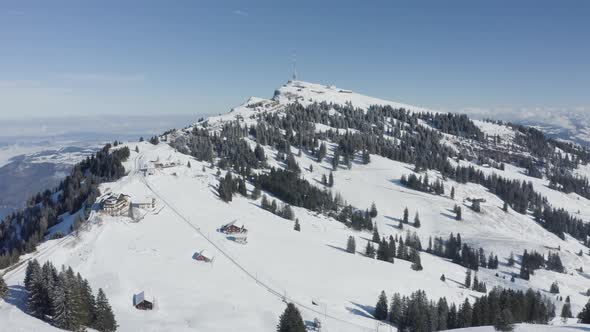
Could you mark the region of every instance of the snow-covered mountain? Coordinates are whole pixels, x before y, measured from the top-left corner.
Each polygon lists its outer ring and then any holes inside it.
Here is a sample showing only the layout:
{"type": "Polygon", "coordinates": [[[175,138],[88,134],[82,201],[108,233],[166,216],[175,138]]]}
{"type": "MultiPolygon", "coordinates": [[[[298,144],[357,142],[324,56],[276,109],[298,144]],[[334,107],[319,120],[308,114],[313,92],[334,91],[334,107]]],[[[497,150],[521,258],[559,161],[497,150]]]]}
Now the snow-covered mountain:
{"type": "MultiPolygon", "coordinates": [[[[524,291],[531,287],[554,302],[558,317],[568,295],[575,316],[588,301],[590,257],[583,226],[571,222],[566,229],[535,213],[535,203],[547,204],[585,223],[590,217],[590,202],[583,189],[567,190],[564,180],[549,181],[557,169],[582,178],[590,173],[583,148],[538,138],[526,128],[449,116],[418,107],[381,100],[331,86],[291,80],[276,91],[271,99],[252,98],[228,113],[203,120],[178,130],[171,130],[158,137],[159,143],[127,142],[115,148],[128,147],[131,155],[124,163],[126,175],[116,181],[99,184],[101,194],[80,231],[68,233],[78,213],[66,213],[48,230],[47,239],[59,231],[67,236],[42,242],[35,252],[21,256],[20,262],[3,272],[11,291],[4,304],[0,299],[0,331],[55,331],[54,327],[27,314],[26,304],[27,293],[22,286],[27,262],[32,259],[70,266],[107,294],[121,331],[274,331],[285,301],[295,303],[308,324],[318,317],[324,331],[367,331],[396,329],[391,325],[376,321],[373,316],[376,299],[383,289],[388,297],[395,292],[405,295],[423,289],[431,300],[443,297],[456,305],[485,295],[464,285],[467,268],[454,260],[435,255],[428,242],[460,233],[463,243],[499,257],[498,268],[478,267],[477,277],[490,290],[496,286],[524,291]],[[423,246],[420,257],[423,270],[415,270],[409,260],[395,258],[394,263],[366,257],[365,248],[373,236],[367,225],[376,226],[381,237],[403,238],[415,232],[423,246]],[[528,281],[519,277],[523,251],[558,254],[566,271],[562,273],[540,267],[528,281]],[[272,176],[271,167],[278,169],[298,168],[301,186],[310,190],[308,194],[289,195],[259,179],[272,176]],[[100,203],[108,194],[127,194],[134,205],[133,216],[109,216],[100,210],[100,203]],[[263,198],[250,195],[260,188],[254,185],[261,182],[262,193],[281,207],[288,202],[302,230],[294,232],[294,222],[261,207],[263,198]],[[243,176],[247,197],[235,192],[228,203],[223,200],[221,185],[229,171],[235,180],[243,176]],[[374,203],[379,213],[362,227],[356,227],[354,216],[344,214],[347,204],[359,214],[374,203]],[[234,221],[247,229],[247,244],[219,231],[220,227],[234,221]],[[156,304],[153,312],[134,309],[133,295],[142,292],[156,304]],[[518,192],[501,192],[497,178],[525,182],[518,192]],[[413,176],[431,179],[426,189],[405,183],[413,176]],[[346,252],[349,236],[356,240],[356,254],[346,252]],[[194,259],[203,250],[209,253],[210,264],[194,259]],[[318,207],[323,192],[335,199],[318,207]],[[559,295],[548,292],[554,281],[559,284],[559,295]],[[402,223],[403,210],[408,207],[410,223],[402,223]],[[317,201],[307,201],[315,191],[308,188],[319,188],[317,201]],[[318,160],[322,142],[326,147],[326,156],[318,160]],[[138,206],[155,198],[155,207],[138,206]],[[464,180],[457,168],[462,167],[469,173],[464,180]],[[333,176],[333,186],[326,185],[323,179],[333,176]],[[460,207],[463,215],[457,220],[455,206],[460,207]],[[473,201],[478,201],[482,211],[476,213],[473,201]],[[411,221],[419,214],[419,228],[411,221]],[[511,254],[515,257],[515,265],[508,264],[511,254]],[[336,165],[332,162],[335,154],[340,156],[336,165]]],[[[556,317],[553,326],[542,328],[554,332],[589,328],[570,320],[566,326],[556,317]]],[[[519,325],[516,331],[540,331],[541,326],[519,325]]],[[[492,331],[487,326],[462,331],[492,331]]]]}

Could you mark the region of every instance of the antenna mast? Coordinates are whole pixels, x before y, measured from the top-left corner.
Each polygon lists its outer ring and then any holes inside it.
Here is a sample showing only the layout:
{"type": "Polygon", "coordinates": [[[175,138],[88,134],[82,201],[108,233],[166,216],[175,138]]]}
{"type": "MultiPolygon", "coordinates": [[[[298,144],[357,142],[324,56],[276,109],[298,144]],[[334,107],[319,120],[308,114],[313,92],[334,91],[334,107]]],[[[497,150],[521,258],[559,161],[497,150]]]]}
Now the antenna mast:
{"type": "Polygon", "coordinates": [[[291,61],[292,59],[292,79],[293,81],[297,81],[297,72],[296,61],[296,57],[295,53],[293,53],[292,57],[291,61]]]}

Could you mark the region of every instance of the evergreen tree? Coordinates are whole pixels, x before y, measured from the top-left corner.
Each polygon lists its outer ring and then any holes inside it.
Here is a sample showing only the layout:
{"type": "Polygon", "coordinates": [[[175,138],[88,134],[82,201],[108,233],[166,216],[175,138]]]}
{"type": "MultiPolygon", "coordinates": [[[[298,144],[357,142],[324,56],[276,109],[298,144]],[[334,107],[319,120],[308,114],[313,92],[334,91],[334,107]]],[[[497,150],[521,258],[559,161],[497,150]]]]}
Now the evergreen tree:
{"type": "Polygon", "coordinates": [[[323,143],[320,146],[319,150],[318,148],[318,162],[321,163],[323,159],[326,155],[327,151],[325,143],[323,143]]]}
{"type": "Polygon", "coordinates": [[[471,289],[471,271],[469,268],[466,272],[465,283],[465,287],[469,289],[470,287],[471,289]]]}
{"type": "Polygon", "coordinates": [[[9,290],[7,285],[5,281],[4,280],[2,275],[0,275],[0,299],[6,299],[7,295],[8,297],[9,290]]]}
{"type": "Polygon", "coordinates": [[[440,278],[441,281],[445,282],[446,280],[446,278],[444,274],[442,274],[440,278]]]}
{"type": "Polygon", "coordinates": [[[395,293],[392,297],[389,314],[389,320],[391,323],[399,325],[401,321],[403,313],[403,304],[402,299],[399,293],[395,293]]]}
{"type": "Polygon", "coordinates": [[[376,217],[378,213],[375,203],[373,202],[370,209],[370,214],[371,218],[375,218],[376,217]]]}
{"type": "Polygon", "coordinates": [[[462,220],[462,210],[460,206],[456,206],[455,212],[456,214],[455,219],[459,221],[462,220]]]}
{"type": "Polygon", "coordinates": [[[96,316],[95,321],[92,327],[97,330],[103,332],[111,332],[115,331],[118,327],[113,313],[110,305],[103,290],[100,287],[96,298],[96,310],[95,308],[96,316]]]}
{"type": "Polygon", "coordinates": [[[257,182],[256,181],[253,192],[252,193],[252,199],[257,200],[261,195],[261,193],[260,184],[257,182]]]}
{"type": "Polygon", "coordinates": [[[566,302],[562,307],[561,316],[563,319],[572,318],[573,318],[572,312],[571,309],[571,304],[566,302]]]}
{"type": "Polygon", "coordinates": [[[498,313],[495,320],[494,327],[496,331],[506,332],[510,332],[514,330],[513,321],[513,317],[509,309],[505,308],[498,313]]]}
{"type": "Polygon", "coordinates": [[[421,224],[418,212],[416,212],[414,220],[414,227],[419,228],[420,228],[421,224]]]}
{"type": "Polygon", "coordinates": [[[515,262],[513,251],[512,253],[511,251],[507,264],[508,262],[508,266],[513,266],[515,262]]]}
{"type": "Polygon", "coordinates": [[[461,306],[458,312],[457,317],[457,322],[459,327],[471,327],[472,325],[473,310],[471,304],[470,304],[468,299],[466,298],[464,302],[461,306]]]}
{"type": "MultiPolygon", "coordinates": [[[[30,314],[38,318],[44,319],[46,314],[49,310],[48,295],[47,290],[44,285],[44,282],[40,267],[38,269],[34,266],[36,262],[30,262],[28,266],[31,266],[30,272],[27,270],[28,288],[29,292],[27,302],[27,307],[30,314]]],[[[36,265],[38,266],[38,262],[36,265]]]]}
{"type": "Polygon", "coordinates": [[[261,207],[266,210],[270,210],[270,202],[268,200],[267,196],[263,194],[262,197],[261,203],[261,207]]]}
{"type": "Polygon", "coordinates": [[[505,201],[504,201],[502,210],[505,212],[508,212],[508,203],[505,201]]]}
{"type": "Polygon", "coordinates": [[[328,181],[328,185],[330,188],[334,186],[334,179],[333,174],[334,173],[330,172],[328,181]]]}
{"type": "Polygon", "coordinates": [[[298,219],[295,220],[294,229],[296,231],[300,231],[301,229],[300,224],[298,219]]]}
{"type": "Polygon", "coordinates": [[[590,324],[590,299],[585,306],[580,312],[577,317],[579,319],[579,323],[586,324],[590,324]]]}
{"type": "Polygon", "coordinates": [[[403,222],[404,224],[408,224],[409,222],[409,212],[407,207],[405,207],[403,214],[403,222]]]}
{"type": "Polygon", "coordinates": [[[80,299],[73,272],[70,267],[67,271],[63,270],[60,272],[51,297],[52,299],[52,323],[59,328],[74,331],[78,329],[81,323],[80,304],[80,299]]]}
{"type": "Polygon", "coordinates": [[[410,251],[410,259],[412,262],[411,268],[416,271],[420,271],[424,268],[423,267],[421,263],[421,259],[420,256],[419,251],[413,248],[411,248],[410,251]]]}
{"type": "Polygon", "coordinates": [[[349,236],[347,242],[346,251],[353,254],[356,252],[356,246],[355,239],[353,236],[349,236]]]}
{"type": "Polygon", "coordinates": [[[95,311],[96,306],[96,302],[89,283],[86,279],[83,279],[79,273],[76,278],[77,278],[77,283],[80,290],[80,324],[83,326],[91,326],[95,319],[96,312],[95,311]]]}
{"type": "Polygon", "coordinates": [[[365,254],[367,257],[374,258],[375,254],[375,250],[370,241],[368,241],[365,250],[365,254]]]}
{"type": "Polygon", "coordinates": [[[374,316],[375,319],[380,320],[382,321],[387,319],[388,311],[388,306],[386,294],[383,290],[379,295],[377,303],[375,307],[374,316]]]}
{"type": "Polygon", "coordinates": [[[37,260],[33,259],[34,260],[28,262],[25,274],[24,284],[25,288],[26,289],[30,291],[32,286],[32,280],[36,275],[39,279],[40,278],[41,272],[41,267],[37,260]]]}
{"type": "Polygon", "coordinates": [[[374,242],[376,243],[380,242],[380,236],[377,228],[376,225],[373,227],[372,242],[374,242]]]}
{"type": "Polygon", "coordinates": [[[306,328],[300,313],[296,306],[292,303],[288,303],[286,308],[279,318],[279,323],[277,327],[277,332],[306,332],[306,328]]]}
{"type": "Polygon", "coordinates": [[[187,161],[187,168],[191,168],[191,164],[190,161],[191,160],[187,161]]]}
{"type": "Polygon", "coordinates": [[[559,292],[559,287],[556,281],[552,283],[550,287],[550,293],[554,294],[558,294],[559,292]]]}
{"type": "Polygon", "coordinates": [[[453,201],[455,197],[455,190],[454,186],[452,186],[450,196],[453,201]]]}

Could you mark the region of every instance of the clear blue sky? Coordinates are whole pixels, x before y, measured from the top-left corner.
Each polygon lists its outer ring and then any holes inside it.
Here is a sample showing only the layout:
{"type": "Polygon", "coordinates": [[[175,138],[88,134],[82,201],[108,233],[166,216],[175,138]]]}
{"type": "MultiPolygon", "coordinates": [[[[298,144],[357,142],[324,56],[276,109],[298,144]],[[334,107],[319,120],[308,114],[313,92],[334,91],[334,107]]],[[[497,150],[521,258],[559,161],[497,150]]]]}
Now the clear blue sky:
{"type": "Polygon", "coordinates": [[[275,1],[93,1],[19,1],[0,1],[0,117],[54,116],[96,114],[218,113],[227,111],[250,96],[270,97],[275,89],[290,77],[290,58],[295,52],[301,80],[332,84],[371,95],[437,109],[454,110],[470,107],[531,107],[590,108],[590,1],[275,1]]]}

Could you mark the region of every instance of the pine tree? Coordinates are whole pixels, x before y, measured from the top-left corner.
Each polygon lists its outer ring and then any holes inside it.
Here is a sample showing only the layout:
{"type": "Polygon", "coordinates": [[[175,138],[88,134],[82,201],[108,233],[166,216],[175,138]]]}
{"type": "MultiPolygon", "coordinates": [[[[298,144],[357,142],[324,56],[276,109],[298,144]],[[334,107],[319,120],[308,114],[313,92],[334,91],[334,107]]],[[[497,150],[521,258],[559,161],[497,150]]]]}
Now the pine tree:
{"type": "Polygon", "coordinates": [[[30,291],[31,290],[32,282],[32,278],[35,276],[41,276],[41,267],[37,260],[33,258],[33,260],[28,262],[25,274],[24,284],[25,288],[26,289],[30,291]]]}
{"type": "Polygon", "coordinates": [[[561,316],[563,319],[572,318],[573,318],[572,312],[571,309],[571,304],[566,302],[562,307],[561,316]]]}
{"type": "Polygon", "coordinates": [[[505,201],[504,201],[502,210],[505,212],[508,212],[508,203],[505,201]]]}
{"type": "Polygon", "coordinates": [[[191,160],[187,161],[187,168],[191,168],[191,164],[190,161],[191,160]]]}
{"type": "Polygon", "coordinates": [[[96,298],[96,308],[95,310],[96,314],[96,318],[92,328],[96,329],[102,332],[114,332],[117,328],[117,324],[113,313],[110,305],[103,290],[100,287],[96,298]]]}
{"type": "Polygon", "coordinates": [[[559,292],[559,287],[556,281],[552,283],[550,287],[550,293],[554,294],[558,294],[560,291],[559,292]]]}
{"type": "Polygon", "coordinates": [[[513,317],[509,309],[505,308],[498,313],[495,320],[494,327],[496,331],[509,332],[513,331],[514,329],[513,323],[514,321],[513,317]]]}
{"type": "Polygon", "coordinates": [[[349,236],[347,242],[347,244],[346,251],[353,254],[356,252],[356,246],[355,239],[353,236],[349,236]]]}
{"type": "Polygon", "coordinates": [[[441,281],[445,282],[446,280],[446,278],[444,274],[442,274],[440,278],[441,281]]]}
{"type": "Polygon", "coordinates": [[[296,306],[292,303],[288,303],[287,307],[284,311],[279,318],[279,323],[277,327],[277,332],[306,332],[306,329],[303,320],[299,311],[296,306]]]}
{"type": "Polygon", "coordinates": [[[388,306],[386,294],[383,290],[379,295],[377,303],[375,307],[374,315],[373,315],[376,320],[385,320],[387,319],[388,311],[388,306]]]}
{"type": "Polygon", "coordinates": [[[330,172],[328,181],[328,185],[329,187],[333,187],[334,185],[334,179],[333,174],[334,173],[330,172]]]}
{"type": "Polygon", "coordinates": [[[507,264],[508,262],[508,266],[513,266],[515,262],[513,251],[512,253],[511,251],[507,264]]]}
{"type": "Polygon", "coordinates": [[[266,195],[262,195],[261,206],[262,209],[266,210],[270,210],[270,204],[266,195]]]}
{"type": "Polygon", "coordinates": [[[0,299],[6,299],[7,295],[8,297],[9,290],[7,285],[5,281],[4,280],[2,275],[0,275],[0,299]]]}
{"type": "Polygon", "coordinates": [[[373,229],[372,239],[372,243],[373,242],[377,243],[380,242],[380,236],[377,228],[376,225],[375,225],[373,229]]]}
{"type": "Polygon", "coordinates": [[[73,272],[70,267],[67,271],[61,271],[58,278],[54,293],[52,297],[53,311],[54,314],[52,318],[53,324],[60,328],[72,331],[77,330],[80,326],[80,299],[73,272]]]}
{"type": "Polygon", "coordinates": [[[418,212],[416,212],[414,220],[414,227],[419,228],[420,228],[421,224],[418,212]]]}
{"type": "Polygon", "coordinates": [[[38,263],[36,265],[35,261],[28,263],[31,268],[27,273],[28,288],[29,292],[27,302],[27,307],[30,314],[36,317],[41,319],[45,318],[45,314],[49,311],[48,306],[48,298],[47,290],[44,286],[44,282],[40,267],[37,269],[38,263]]]}
{"type": "Polygon", "coordinates": [[[375,218],[376,217],[378,213],[375,203],[373,202],[370,209],[370,214],[371,218],[375,218]]]}
{"type": "Polygon", "coordinates": [[[403,307],[402,309],[403,303],[401,297],[399,293],[395,293],[392,297],[389,314],[389,320],[391,323],[399,325],[401,321],[403,313],[403,307]]]}
{"type": "Polygon", "coordinates": [[[135,148],[135,152],[138,153],[139,153],[139,149],[137,145],[135,148]]]}
{"type": "Polygon", "coordinates": [[[410,259],[412,262],[411,268],[416,271],[420,271],[424,268],[423,267],[421,264],[421,260],[419,252],[413,248],[411,248],[410,251],[410,259]]]}
{"type": "Polygon", "coordinates": [[[455,190],[454,186],[452,186],[450,196],[453,201],[455,197],[455,190]]]}
{"type": "Polygon", "coordinates": [[[367,257],[374,258],[375,254],[375,250],[370,241],[367,241],[367,245],[365,249],[365,254],[367,257]]]}
{"type": "Polygon", "coordinates": [[[327,151],[325,143],[322,143],[318,151],[318,162],[321,163],[323,159],[326,155],[327,151]]]}
{"type": "Polygon", "coordinates": [[[403,215],[403,222],[404,224],[408,224],[409,222],[409,212],[407,206],[404,210],[403,215]]]}
{"type": "Polygon", "coordinates": [[[298,219],[295,220],[294,229],[296,231],[300,231],[301,229],[300,224],[298,219]]]}
{"type": "Polygon", "coordinates": [[[254,189],[252,193],[252,199],[257,200],[261,195],[261,193],[260,184],[257,182],[256,181],[254,189]]]}
{"type": "Polygon", "coordinates": [[[469,268],[466,272],[465,283],[465,287],[469,289],[470,287],[471,289],[471,271],[469,268]]]}
{"type": "Polygon", "coordinates": [[[585,306],[580,312],[577,317],[579,319],[579,323],[586,324],[590,324],[590,299],[585,306]]]}
{"type": "Polygon", "coordinates": [[[90,286],[88,281],[82,278],[79,273],[76,278],[77,278],[77,282],[80,289],[80,324],[83,326],[91,326],[94,321],[96,313],[95,312],[96,302],[90,286]]]}
{"type": "Polygon", "coordinates": [[[455,219],[459,221],[462,220],[462,210],[460,206],[456,206],[456,211],[455,209],[456,215],[455,219]]]}
{"type": "Polygon", "coordinates": [[[458,323],[457,321],[458,327],[471,327],[472,325],[473,310],[471,304],[470,304],[468,299],[466,298],[464,302],[461,306],[458,312],[457,317],[458,323]]]}

